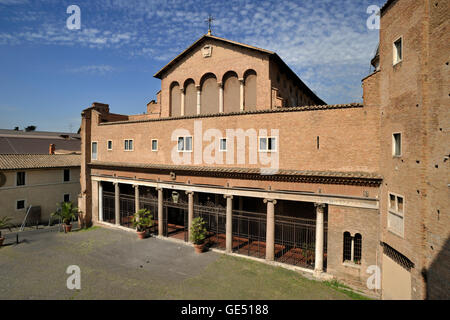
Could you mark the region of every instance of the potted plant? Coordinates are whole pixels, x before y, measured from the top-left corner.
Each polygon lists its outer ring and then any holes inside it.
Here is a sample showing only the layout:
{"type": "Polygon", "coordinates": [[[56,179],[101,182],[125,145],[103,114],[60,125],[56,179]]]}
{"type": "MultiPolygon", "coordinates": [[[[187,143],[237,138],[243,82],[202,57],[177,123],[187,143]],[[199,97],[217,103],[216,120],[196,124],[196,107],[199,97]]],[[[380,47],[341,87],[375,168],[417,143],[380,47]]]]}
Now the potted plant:
{"type": "Polygon", "coordinates": [[[148,209],[140,209],[139,211],[134,214],[132,221],[133,225],[136,229],[138,236],[140,239],[144,239],[147,235],[148,228],[152,227],[153,223],[153,217],[148,209]]]}
{"type": "Polygon", "coordinates": [[[0,247],[2,246],[5,239],[2,235],[1,230],[3,229],[7,229],[11,230],[11,226],[13,226],[8,222],[12,219],[10,218],[5,216],[5,217],[0,218],[0,247]]]}
{"type": "Polygon", "coordinates": [[[70,202],[62,202],[60,208],[50,216],[54,217],[55,216],[60,218],[64,224],[64,227],[65,233],[70,232],[71,232],[72,227],[71,222],[76,219],[76,215],[78,212],[78,208],[73,206],[74,205],[70,202]]]}
{"type": "Polygon", "coordinates": [[[191,231],[190,239],[194,245],[194,246],[196,253],[200,253],[203,252],[205,244],[205,240],[207,236],[207,231],[205,227],[205,221],[200,217],[196,217],[198,218],[193,219],[192,224],[190,231],[191,231]]]}

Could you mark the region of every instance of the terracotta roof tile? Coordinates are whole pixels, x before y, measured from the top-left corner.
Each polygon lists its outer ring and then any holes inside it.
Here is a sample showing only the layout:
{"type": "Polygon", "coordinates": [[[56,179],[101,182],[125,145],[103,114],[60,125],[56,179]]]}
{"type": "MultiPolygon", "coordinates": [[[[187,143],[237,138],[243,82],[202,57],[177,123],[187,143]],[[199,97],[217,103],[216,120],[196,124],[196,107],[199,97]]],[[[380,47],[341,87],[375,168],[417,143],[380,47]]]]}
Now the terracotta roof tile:
{"type": "MultiPolygon", "coordinates": [[[[146,163],[136,163],[92,161],[89,165],[94,166],[118,167],[135,168],[166,170],[190,171],[193,172],[206,172],[215,173],[213,172],[230,173],[261,174],[261,168],[247,168],[225,167],[190,166],[182,165],[170,165],[146,163]]],[[[372,179],[379,180],[383,178],[378,173],[363,172],[347,172],[325,171],[295,170],[287,170],[279,169],[275,176],[299,176],[341,178],[372,179]]]]}
{"type": "Polygon", "coordinates": [[[73,154],[62,155],[58,155],[26,154],[0,154],[0,170],[34,169],[42,168],[76,167],[81,165],[81,155],[73,154]]]}
{"type": "Polygon", "coordinates": [[[259,114],[272,113],[295,112],[315,111],[320,110],[346,109],[353,108],[364,108],[363,104],[359,103],[351,103],[349,104],[323,105],[302,106],[298,107],[284,107],[275,109],[271,109],[248,111],[237,112],[227,113],[222,113],[206,114],[186,116],[160,118],[152,119],[134,120],[118,121],[104,122],[99,125],[106,125],[125,124],[147,122],[167,121],[185,119],[207,118],[212,117],[220,117],[237,116],[259,114]]]}

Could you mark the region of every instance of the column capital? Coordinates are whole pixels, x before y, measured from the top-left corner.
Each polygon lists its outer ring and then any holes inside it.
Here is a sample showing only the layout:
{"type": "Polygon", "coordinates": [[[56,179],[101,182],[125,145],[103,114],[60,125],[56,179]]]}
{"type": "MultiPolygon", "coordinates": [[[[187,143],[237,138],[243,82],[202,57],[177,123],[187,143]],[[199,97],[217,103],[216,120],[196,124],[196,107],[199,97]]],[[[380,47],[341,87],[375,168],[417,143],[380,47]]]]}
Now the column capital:
{"type": "Polygon", "coordinates": [[[185,88],[181,87],[180,86],[180,90],[183,95],[185,92],[185,88]]]}
{"type": "Polygon", "coordinates": [[[201,91],[201,86],[199,85],[195,85],[195,86],[197,90],[197,92],[201,91]]]}
{"type": "Polygon", "coordinates": [[[114,187],[115,186],[118,186],[119,184],[119,182],[113,182],[114,187]]]}
{"type": "Polygon", "coordinates": [[[193,195],[194,193],[194,191],[193,191],[188,190],[184,192],[188,195],[193,195]]]}
{"type": "Polygon", "coordinates": [[[326,205],[327,204],[321,203],[314,203],[314,206],[318,209],[324,209],[326,205]]]}
{"type": "Polygon", "coordinates": [[[140,186],[141,185],[135,184],[133,184],[133,188],[139,188],[140,186]]]}
{"type": "Polygon", "coordinates": [[[161,187],[156,187],[155,189],[158,191],[162,191],[164,189],[161,187]]]}
{"type": "Polygon", "coordinates": [[[263,200],[265,204],[266,203],[270,202],[274,204],[275,206],[277,204],[277,200],[273,199],[265,199],[263,200]]]}
{"type": "Polygon", "coordinates": [[[219,88],[223,88],[223,83],[224,82],[221,81],[217,82],[219,88]]]}
{"type": "Polygon", "coordinates": [[[233,195],[225,195],[227,194],[223,195],[225,199],[233,199],[233,195]]]}
{"type": "Polygon", "coordinates": [[[244,78],[239,78],[238,81],[243,84],[244,84],[245,80],[244,78]]]}

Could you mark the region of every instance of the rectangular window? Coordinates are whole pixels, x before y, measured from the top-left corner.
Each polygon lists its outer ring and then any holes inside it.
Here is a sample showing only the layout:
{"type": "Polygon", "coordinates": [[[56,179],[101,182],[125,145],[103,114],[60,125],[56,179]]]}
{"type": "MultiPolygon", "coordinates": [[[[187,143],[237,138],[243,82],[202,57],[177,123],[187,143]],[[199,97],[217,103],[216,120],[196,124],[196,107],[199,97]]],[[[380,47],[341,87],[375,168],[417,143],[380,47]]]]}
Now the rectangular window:
{"type": "Polygon", "coordinates": [[[64,177],[63,181],[65,182],[69,182],[70,180],[70,169],[64,169],[64,177]]]}
{"type": "Polygon", "coordinates": [[[17,177],[16,182],[17,186],[23,186],[27,183],[26,182],[25,180],[26,176],[25,172],[17,172],[17,177]]]}
{"type": "Polygon", "coordinates": [[[277,138],[275,137],[260,137],[259,140],[259,151],[262,152],[273,152],[277,151],[277,138]]]}
{"type": "Polygon", "coordinates": [[[394,51],[393,62],[394,65],[402,61],[402,38],[400,38],[394,42],[393,51],[394,51]]]}
{"type": "Polygon", "coordinates": [[[188,137],[178,137],[178,152],[192,152],[192,137],[190,136],[186,136],[188,137]]]}
{"type": "Polygon", "coordinates": [[[19,210],[25,209],[25,200],[18,200],[16,203],[16,209],[19,210]]]}
{"type": "Polygon", "coordinates": [[[158,151],[158,140],[154,139],[153,138],[151,146],[153,152],[154,151],[158,151]]]}
{"type": "Polygon", "coordinates": [[[222,152],[226,152],[227,150],[227,139],[225,138],[221,138],[220,141],[220,151],[222,152]]]}
{"type": "Polygon", "coordinates": [[[113,144],[112,140],[108,140],[107,143],[107,150],[111,151],[113,148],[113,144]]]}
{"type": "Polygon", "coordinates": [[[404,200],[403,196],[393,194],[389,194],[389,199],[388,222],[388,229],[394,233],[402,237],[404,236],[404,200]]]}
{"type": "Polygon", "coordinates": [[[70,202],[70,194],[64,194],[64,196],[63,201],[66,202],[70,202]]]}
{"type": "Polygon", "coordinates": [[[97,142],[92,142],[92,149],[91,156],[92,160],[97,160],[97,142]]]}
{"type": "Polygon", "coordinates": [[[394,133],[393,136],[393,156],[400,157],[402,154],[402,143],[401,134],[399,133],[394,133]]]}
{"type": "Polygon", "coordinates": [[[133,148],[133,140],[129,139],[128,140],[124,140],[124,150],[127,151],[131,151],[135,150],[133,148]]]}

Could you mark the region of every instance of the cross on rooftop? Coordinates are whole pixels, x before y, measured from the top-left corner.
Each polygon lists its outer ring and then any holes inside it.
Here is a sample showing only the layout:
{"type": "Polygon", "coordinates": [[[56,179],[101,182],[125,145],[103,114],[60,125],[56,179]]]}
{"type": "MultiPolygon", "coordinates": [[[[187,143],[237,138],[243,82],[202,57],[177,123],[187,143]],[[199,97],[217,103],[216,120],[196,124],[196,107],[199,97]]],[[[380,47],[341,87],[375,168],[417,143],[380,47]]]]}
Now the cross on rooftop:
{"type": "Polygon", "coordinates": [[[212,22],[215,20],[210,14],[207,20],[204,21],[207,22],[208,22],[208,35],[211,35],[212,30],[211,32],[212,22]]]}

